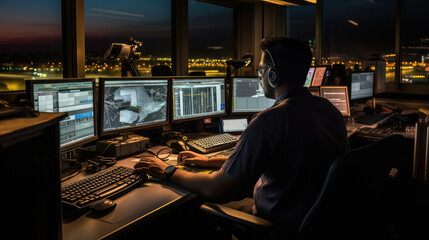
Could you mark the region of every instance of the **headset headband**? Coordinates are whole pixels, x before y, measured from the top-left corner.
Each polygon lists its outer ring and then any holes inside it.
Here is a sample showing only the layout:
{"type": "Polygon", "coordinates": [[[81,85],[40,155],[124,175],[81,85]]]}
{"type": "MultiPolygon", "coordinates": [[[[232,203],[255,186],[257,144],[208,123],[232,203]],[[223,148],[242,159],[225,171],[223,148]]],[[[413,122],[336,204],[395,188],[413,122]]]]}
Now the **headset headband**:
{"type": "Polygon", "coordinates": [[[272,61],[273,65],[273,67],[275,67],[275,63],[271,54],[269,51],[270,50],[265,49],[267,50],[264,50],[264,52],[268,53],[269,56],[272,61]]]}

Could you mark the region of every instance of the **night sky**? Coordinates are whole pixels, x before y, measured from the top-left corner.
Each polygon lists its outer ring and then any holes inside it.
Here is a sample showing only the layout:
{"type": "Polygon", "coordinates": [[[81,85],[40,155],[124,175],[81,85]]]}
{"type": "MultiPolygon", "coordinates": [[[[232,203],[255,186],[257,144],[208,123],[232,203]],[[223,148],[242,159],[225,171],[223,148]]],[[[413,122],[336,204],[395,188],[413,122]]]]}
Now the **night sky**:
{"type": "MultiPolygon", "coordinates": [[[[109,0],[85,0],[85,11],[86,52],[96,55],[102,54],[112,42],[124,42],[131,36],[143,42],[142,54],[146,55],[171,57],[171,0],[129,0],[125,1],[109,0]]],[[[395,0],[325,0],[324,40],[326,51],[332,55],[343,54],[353,55],[364,52],[373,53],[393,53],[394,49],[395,19],[395,0]],[[357,25],[352,24],[349,20],[354,21],[357,25]]],[[[0,53],[19,52],[32,52],[36,51],[57,53],[61,53],[61,0],[20,0],[18,1],[0,1],[0,53]]],[[[232,9],[207,4],[191,0],[189,4],[189,23],[190,57],[232,56],[233,49],[232,36],[232,26],[233,18],[232,9]],[[219,46],[221,50],[214,50],[209,46],[219,46]]],[[[411,42],[424,37],[428,38],[429,21],[421,18],[429,13],[429,1],[424,0],[405,1],[405,41],[411,42]],[[411,10],[416,11],[411,14],[411,10]]],[[[298,31],[306,26],[298,7],[295,14],[296,19],[290,26],[298,31]]],[[[311,34],[313,26],[310,26],[307,32],[311,34]]]]}
{"type": "MultiPolygon", "coordinates": [[[[353,56],[359,59],[365,59],[373,54],[393,54],[395,49],[396,0],[324,0],[324,19],[323,24],[324,30],[323,34],[324,56],[329,57],[335,56],[344,57],[348,57],[353,56]]],[[[406,0],[404,3],[404,20],[403,39],[406,46],[417,44],[423,38],[429,38],[429,22],[426,18],[429,13],[429,0],[406,0]]],[[[288,7],[288,17],[291,36],[297,37],[303,40],[314,40],[315,16],[315,6],[308,7],[288,7]]]]}
{"type": "Polygon", "coordinates": [[[324,34],[324,43],[326,53],[332,56],[340,56],[349,55],[361,57],[367,56],[373,54],[392,54],[395,50],[395,25],[396,1],[388,0],[371,0],[359,1],[355,0],[341,1],[336,1],[330,0],[325,2],[324,34]]]}
{"type": "Polygon", "coordinates": [[[47,51],[57,52],[61,51],[61,1],[57,0],[20,0],[18,1],[0,1],[0,53],[10,52],[47,51]]]}
{"type": "MultiPolygon", "coordinates": [[[[131,36],[144,43],[141,49],[144,56],[150,55],[164,57],[171,57],[171,0],[129,0],[125,1],[109,0],[85,0],[85,18],[86,52],[95,55],[103,55],[110,43],[117,42],[125,42],[131,36]]],[[[57,0],[20,0],[18,1],[0,1],[0,53],[19,52],[61,52],[61,1],[57,0]]],[[[232,39],[233,9],[194,1],[189,1],[189,24],[190,56],[196,57],[213,55],[218,57],[225,55],[230,57],[232,53],[232,39]],[[211,46],[221,46],[222,50],[214,50],[207,48],[211,46]]]]}

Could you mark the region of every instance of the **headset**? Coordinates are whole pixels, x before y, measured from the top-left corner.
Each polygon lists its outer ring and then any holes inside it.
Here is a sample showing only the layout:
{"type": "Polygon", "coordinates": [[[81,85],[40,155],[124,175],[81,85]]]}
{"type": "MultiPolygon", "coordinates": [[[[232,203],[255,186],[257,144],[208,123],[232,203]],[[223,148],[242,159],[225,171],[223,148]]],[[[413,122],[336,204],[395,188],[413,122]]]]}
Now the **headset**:
{"type": "Polygon", "coordinates": [[[273,66],[267,66],[266,73],[268,76],[268,81],[271,87],[276,88],[277,88],[280,86],[280,82],[279,73],[277,69],[276,68],[274,60],[271,54],[268,50],[264,50],[265,53],[268,54],[271,59],[272,63],[273,66]]]}

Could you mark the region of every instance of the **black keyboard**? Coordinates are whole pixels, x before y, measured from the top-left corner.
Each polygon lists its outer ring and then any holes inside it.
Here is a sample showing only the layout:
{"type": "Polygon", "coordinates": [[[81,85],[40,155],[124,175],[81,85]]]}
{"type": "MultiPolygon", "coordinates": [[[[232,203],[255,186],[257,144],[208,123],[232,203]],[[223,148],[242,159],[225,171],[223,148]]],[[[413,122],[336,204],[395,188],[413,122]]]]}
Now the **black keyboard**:
{"type": "Polygon", "coordinates": [[[82,209],[90,206],[92,202],[102,198],[114,198],[119,196],[128,191],[133,189],[147,179],[147,175],[138,173],[136,173],[134,169],[121,166],[114,166],[94,174],[62,187],[62,203],[65,205],[71,206],[78,209],[82,209]]]}
{"type": "Polygon", "coordinates": [[[394,115],[394,113],[386,113],[382,114],[373,114],[365,115],[356,120],[359,122],[368,125],[372,125],[384,119],[388,120],[387,119],[394,115]]]}
{"type": "Polygon", "coordinates": [[[366,127],[359,129],[359,130],[356,134],[356,136],[369,138],[376,139],[382,139],[387,137],[393,134],[395,132],[391,129],[381,128],[382,129],[376,128],[371,128],[366,127]]]}
{"type": "Polygon", "coordinates": [[[227,149],[235,146],[239,138],[227,133],[222,133],[224,134],[220,134],[201,138],[188,142],[188,146],[191,148],[196,151],[204,154],[227,149]]]}

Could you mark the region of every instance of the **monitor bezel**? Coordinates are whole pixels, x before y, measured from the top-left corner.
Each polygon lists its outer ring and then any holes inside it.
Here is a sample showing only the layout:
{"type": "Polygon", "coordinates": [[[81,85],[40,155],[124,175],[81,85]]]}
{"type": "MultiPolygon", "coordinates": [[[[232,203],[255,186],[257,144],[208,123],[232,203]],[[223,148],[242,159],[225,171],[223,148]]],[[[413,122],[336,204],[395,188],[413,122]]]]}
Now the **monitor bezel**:
{"type": "Polygon", "coordinates": [[[314,73],[313,76],[310,87],[319,87],[323,86],[324,83],[326,79],[326,75],[329,70],[330,72],[330,66],[326,65],[320,65],[316,66],[313,67],[315,67],[315,71],[314,73]],[[313,86],[314,79],[315,77],[315,73],[316,72],[318,68],[323,68],[321,67],[325,67],[325,69],[324,73],[323,78],[320,85],[318,86],[313,86]]]}
{"type": "Polygon", "coordinates": [[[26,88],[26,94],[27,98],[30,102],[32,107],[34,108],[34,84],[56,83],[77,82],[92,82],[93,92],[93,98],[94,120],[94,136],[89,137],[85,139],[63,145],[62,147],[59,142],[60,150],[61,152],[65,152],[95,141],[99,139],[98,130],[98,113],[99,111],[97,102],[98,98],[97,97],[98,93],[95,80],[94,78],[63,78],[59,79],[51,78],[50,79],[30,80],[25,80],[26,88]]]}
{"type": "Polygon", "coordinates": [[[347,109],[347,115],[341,114],[345,117],[347,117],[351,116],[350,105],[350,101],[349,97],[348,88],[347,86],[320,86],[320,97],[326,98],[323,95],[323,89],[330,89],[332,88],[345,89],[346,93],[347,109]]]}
{"type": "Polygon", "coordinates": [[[348,85],[349,89],[349,99],[351,103],[353,103],[370,100],[374,98],[375,93],[376,81],[376,76],[375,71],[352,71],[350,74],[350,80],[348,85]],[[354,73],[373,73],[373,85],[372,96],[368,97],[366,97],[354,99],[351,98],[352,91],[351,86],[352,88],[352,77],[354,73]]]}
{"type": "Polygon", "coordinates": [[[177,123],[189,121],[198,120],[215,117],[220,117],[229,115],[228,114],[228,109],[227,86],[227,82],[225,77],[220,77],[200,76],[173,76],[175,77],[171,77],[171,104],[170,111],[171,109],[170,119],[171,123],[177,123]],[[174,87],[174,80],[177,80],[175,79],[180,80],[187,79],[191,80],[206,79],[222,79],[224,82],[224,90],[225,108],[224,113],[215,114],[203,116],[186,118],[178,119],[174,119],[174,95],[173,91],[174,87]]]}
{"type": "MultiPolygon", "coordinates": [[[[261,80],[259,77],[255,76],[236,76],[231,78],[230,89],[230,97],[229,102],[230,108],[229,106],[230,111],[230,115],[250,115],[254,114],[259,113],[266,110],[256,111],[234,111],[233,106],[234,85],[234,79],[237,78],[258,78],[260,82],[261,80]]],[[[274,101],[276,100],[274,99],[273,99],[274,101]]],[[[269,108],[268,106],[267,110],[269,108]]]]}
{"type": "Polygon", "coordinates": [[[98,99],[99,105],[99,136],[101,137],[119,135],[122,133],[126,134],[129,133],[151,128],[161,127],[169,124],[170,115],[171,93],[171,77],[121,77],[117,77],[99,78],[99,101],[98,99]],[[150,123],[142,125],[109,130],[103,130],[104,116],[104,91],[105,81],[119,81],[117,80],[124,81],[130,81],[134,80],[138,81],[145,80],[149,81],[152,80],[167,80],[167,113],[166,120],[161,122],[150,123]]]}
{"type": "Polygon", "coordinates": [[[308,87],[308,89],[313,96],[315,96],[312,92],[314,91],[315,92],[316,90],[318,95],[316,96],[320,97],[321,95],[320,91],[320,87],[308,87]]]}
{"type": "MultiPolygon", "coordinates": [[[[306,79],[308,75],[308,73],[312,67],[313,69],[314,67],[314,71],[313,73],[310,81],[310,85],[309,86],[305,86],[305,81],[303,86],[309,88],[313,86],[311,86],[314,78],[315,72],[317,67],[315,66],[310,66],[308,71],[307,73],[306,79]]],[[[325,73],[326,75],[326,71],[325,69],[325,73]]],[[[322,82],[323,84],[323,79],[322,82]]]]}

